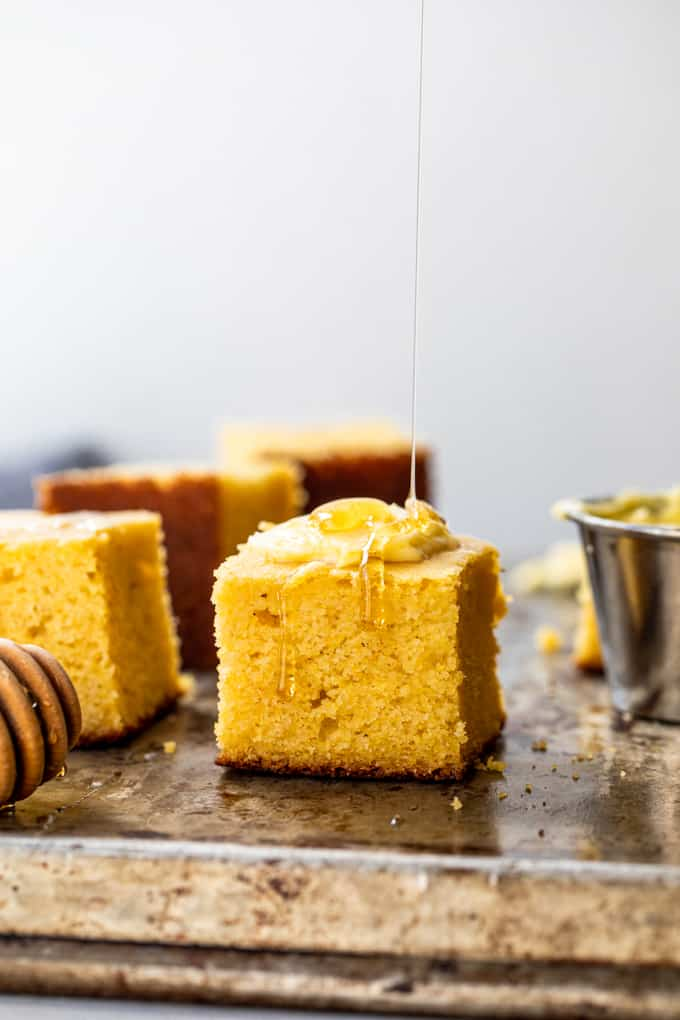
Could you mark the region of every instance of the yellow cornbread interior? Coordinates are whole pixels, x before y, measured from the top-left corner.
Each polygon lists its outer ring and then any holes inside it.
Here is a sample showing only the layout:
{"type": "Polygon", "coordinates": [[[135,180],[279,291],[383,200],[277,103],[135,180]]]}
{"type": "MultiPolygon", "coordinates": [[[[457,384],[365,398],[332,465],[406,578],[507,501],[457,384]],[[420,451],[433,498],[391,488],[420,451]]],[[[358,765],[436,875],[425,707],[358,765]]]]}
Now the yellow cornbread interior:
{"type": "Polygon", "coordinates": [[[374,611],[368,621],[365,612],[365,579],[355,565],[342,567],[319,560],[291,563],[274,562],[253,539],[219,568],[214,594],[219,662],[219,716],[216,728],[220,762],[236,767],[333,774],[406,775],[439,778],[459,776],[503,726],[504,707],[495,667],[498,648],[492,628],[505,611],[496,549],[475,539],[456,538],[456,546],[418,561],[387,562],[368,559],[367,569],[374,611]]]}
{"type": "Polygon", "coordinates": [[[254,533],[262,522],[280,523],[298,514],[304,502],[304,494],[301,483],[299,469],[290,464],[276,463],[271,465],[253,466],[242,465],[238,468],[218,475],[220,496],[219,521],[219,538],[221,553],[223,558],[236,552],[237,546],[254,533]]]}
{"type": "Polygon", "coordinates": [[[0,514],[0,635],[19,642],[31,642],[45,647],[61,661],[77,688],[83,712],[82,743],[107,742],[133,731],[179,695],[178,649],[165,582],[165,566],[159,517],[142,511],[110,514],[81,513],[50,516],[38,514],[0,514]]]}

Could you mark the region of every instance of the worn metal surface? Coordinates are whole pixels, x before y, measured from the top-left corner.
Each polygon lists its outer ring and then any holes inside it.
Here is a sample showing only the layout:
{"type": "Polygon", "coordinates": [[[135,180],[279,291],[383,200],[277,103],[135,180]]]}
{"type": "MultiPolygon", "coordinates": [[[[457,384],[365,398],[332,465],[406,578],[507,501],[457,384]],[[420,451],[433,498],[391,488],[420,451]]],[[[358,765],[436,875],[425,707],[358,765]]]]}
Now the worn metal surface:
{"type": "Polygon", "coordinates": [[[0,975],[6,992],[59,995],[76,993],[89,997],[109,997],[209,1003],[230,1003],[363,1011],[371,1009],[385,1013],[443,1015],[465,1017],[578,1018],[582,1020],[609,1018],[676,1018],[680,1016],[680,971],[671,968],[620,968],[567,964],[537,965],[522,963],[498,964],[373,956],[351,956],[260,952],[67,941],[14,939],[0,944],[0,975]]]}
{"type": "MultiPolygon", "coordinates": [[[[208,679],[195,698],[124,749],[74,752],[66,779],[46,786],[0,821],[0,934],[270,951],[361,954],[466,961],[473,967],[504,967],[535,960],[537,981],[545,967],[581,963],[611,976],[597,987],[608,1003],[627,986],[611,977],[620,967],[648,964],[671,969],[680,965],[680,794],[677,779],[680,756],[680,728],[640,721],[630,733],[616,732],[609,720],[607,686],[600,680],[577,675],[564,655],[544,659],[533,651],[533,630],[546,620],[568,628],[574,616],[570,605],[533,600],[515,603],[503,630],[502,673],[508,696],[509,726],[493,753],[508,764],[505,775],[477,770],[465,782],[444,784],[278,778],[224,772],[213,765],[213,688],[208,679]],[[162,743],[177,740],[176,754],[164,754],[162,743]],[[533,742],[546,740],[547,751],[532,750],[533,742]],[[463,802],[458,812],[449,805],[455,795],[463,802]]],[[[0,987],[11,987],[16,970],[0,959],[0,987]]],[[[365,992],[361,1007],[388,1008],[385,998],[365,992]]]]}

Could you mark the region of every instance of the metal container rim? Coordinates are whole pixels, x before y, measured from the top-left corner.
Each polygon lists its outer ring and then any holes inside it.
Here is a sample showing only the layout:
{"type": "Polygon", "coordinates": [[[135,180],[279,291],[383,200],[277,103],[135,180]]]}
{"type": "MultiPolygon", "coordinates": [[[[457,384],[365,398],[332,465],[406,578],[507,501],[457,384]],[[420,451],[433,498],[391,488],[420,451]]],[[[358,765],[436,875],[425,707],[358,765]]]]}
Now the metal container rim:
{"type": "Polygon", "coordinates": [[[572,500],[565,500],[556,505],[555,512],[560,517],[593,529],[618,535],[627,535],[652,540],[667,540],[675,542],[680,541],[680,526],[637,523],[616,520],[600,516],[589,511],[588,506],[608,501],[613,497],[601,497],[596,499],[572,500]]]}

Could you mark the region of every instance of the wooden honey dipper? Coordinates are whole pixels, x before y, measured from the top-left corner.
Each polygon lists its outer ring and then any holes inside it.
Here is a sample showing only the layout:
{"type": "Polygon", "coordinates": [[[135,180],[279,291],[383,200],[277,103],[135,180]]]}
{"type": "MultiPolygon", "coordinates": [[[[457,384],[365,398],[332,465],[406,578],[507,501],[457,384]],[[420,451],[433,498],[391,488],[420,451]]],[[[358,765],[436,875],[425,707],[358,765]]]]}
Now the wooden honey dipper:
{"type": "Polygon", "coordinates": [[[31,644],[22,645],[0,637],[0,805],[10,804],[27,798],[43,783],[57,776],[63,769],[68,751],[74,746],[81,732],[82,721],[81,708],[75,688],[63,667],[48,651],[31,644]]]}

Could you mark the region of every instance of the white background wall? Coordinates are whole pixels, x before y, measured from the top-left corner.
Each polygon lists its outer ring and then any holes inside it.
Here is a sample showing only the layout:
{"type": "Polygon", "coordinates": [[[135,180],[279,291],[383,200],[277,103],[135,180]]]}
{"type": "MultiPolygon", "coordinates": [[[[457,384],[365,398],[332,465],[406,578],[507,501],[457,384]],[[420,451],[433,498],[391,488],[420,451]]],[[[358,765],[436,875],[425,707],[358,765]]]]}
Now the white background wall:
{"type": "MultiPolygon", "coordinates": [[[[417,0],[0,0],[0,458],[85,433],[106,441],[122,456],[206,456],[218,420],[246,416],[299,420],[387,414],[408,421],[415,170],[417,0]]],[[[680,4],[672,0],[426,0],[424,149],[423,320],[419,423],[440,449],[441,503],[456,527],[496,539],[511,557],[562,533],[546,516],[553,498],[635,483],[653,485],[679,479],[680,256],[680,4]]]]}

